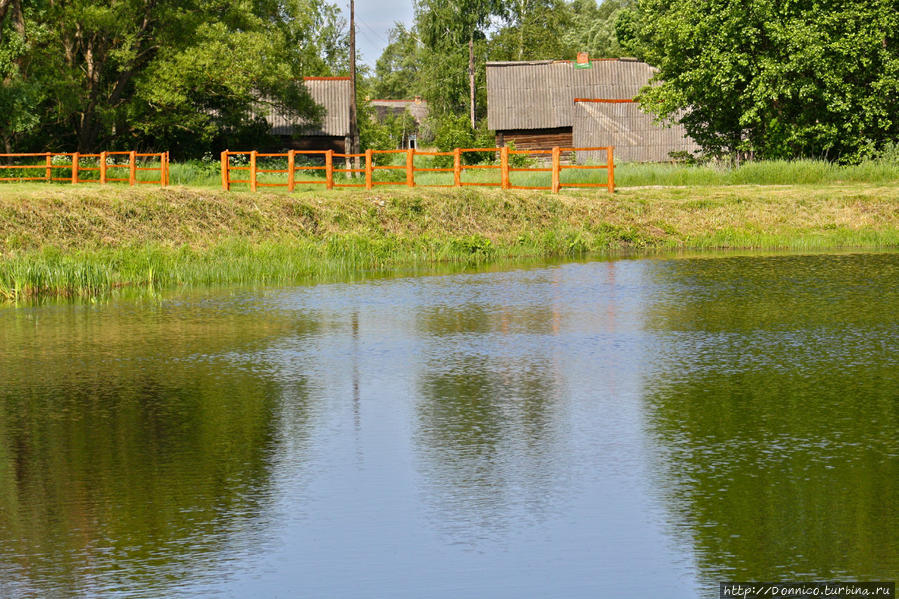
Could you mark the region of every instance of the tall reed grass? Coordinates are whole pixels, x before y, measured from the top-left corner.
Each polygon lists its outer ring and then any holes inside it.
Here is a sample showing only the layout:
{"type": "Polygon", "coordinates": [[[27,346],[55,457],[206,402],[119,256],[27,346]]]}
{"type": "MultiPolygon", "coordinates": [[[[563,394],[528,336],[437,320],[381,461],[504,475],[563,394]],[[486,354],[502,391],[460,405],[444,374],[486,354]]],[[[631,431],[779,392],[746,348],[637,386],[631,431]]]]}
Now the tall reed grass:
{"type": "Polygon", "coordinates": [[[369,237],[353,234],[316,239],[283,239],[275,241],[252,242],[242,239],[228,239],[208,248],[196,249],[185,246],[174,248],[158,244],[113,248],[97,248],[66,252],[51,247],[38,251],[12,253],[0,262],[0,298],[15,301],[41,296],[72,297],[92,297],[123,287],[169,288],[187,286],[242,285],[252,284],[271,285],[379,272],[402,265],[412,266],[441,263],[476,265],[496,260],[540,256],[579,256],[588,250],[577,232],[560,230],[517,239],[514,243],[498,245],[481,235],[404,237],[388,236],[369,237]]]}
{"type": "MultiPolygon", "coordinates": [[[[540,192],[509,193],[481,188],[444,190],[423,188],[426,183],[445,184],[451,173],[420,173],[417,189],[378,187],[372,192],[346,189],[327,192],[320,186],[300,186],[295,195],[265,187],[259,194],[219,191],[220,174],[211,164],[173,163],[170,178],[176,188],[77,185],[19,184],[0,186],[0,297],[11,300],[40,296],[95,296],[121,287],[158,288],[192,285],[278,284],[432,264],[476,264],[528,257],[570,257],[618,250],[727,248],[804,250],[899,247],[899,167],[884,161],[844,167],[816,162],[768,162],[726,168],[623,164],[616,173],[620,194],[580,190],[556,195],[540,192]],[[686,187],[653,187],[662,183],[686,187]],[[765,184],[747,189],[746,183],[765,184]]],[[[515,173],[513,185],[541,184],[546,173],[515,173]]],[[[465,176],[485,182],[499,173],[477,170],[465,176]]],[[[589,177],[582,171],[566,171],[566,177],[589,177]]],[[[384,176],[397,177],[398,171],[384,171],[384,176]]]]}

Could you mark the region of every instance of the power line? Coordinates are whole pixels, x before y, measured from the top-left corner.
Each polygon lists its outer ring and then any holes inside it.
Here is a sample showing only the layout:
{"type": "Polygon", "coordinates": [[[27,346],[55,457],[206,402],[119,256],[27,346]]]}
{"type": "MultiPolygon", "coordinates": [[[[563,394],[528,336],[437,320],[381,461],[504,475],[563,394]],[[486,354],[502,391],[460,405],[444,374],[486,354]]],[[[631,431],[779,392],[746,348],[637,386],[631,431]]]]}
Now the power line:
{"type": "Polygon", "coordinates": [[[363,38],[370,44],[377,47],[379,44],[379,42],[368,35],[364,30],[360,29],[357,32],[362,35],[363,38]]]}
{"type": "Polygon", "coordinates": [[[362,21],[362,25],[368,29],[374,35],[382,40],[385,44],[389,44],[389,39],[385,38],[383,34],[380,33],[367,23],[362,21]]]}

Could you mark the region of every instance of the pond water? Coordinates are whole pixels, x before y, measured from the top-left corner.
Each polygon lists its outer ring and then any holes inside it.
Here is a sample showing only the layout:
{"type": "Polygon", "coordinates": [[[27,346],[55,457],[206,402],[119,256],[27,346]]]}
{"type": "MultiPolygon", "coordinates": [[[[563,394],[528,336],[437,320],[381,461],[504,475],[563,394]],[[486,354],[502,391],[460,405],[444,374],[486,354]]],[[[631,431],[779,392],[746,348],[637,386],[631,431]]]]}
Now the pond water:
{"type": "Polygon", "coordinates": [[[717,597],[718,580],[896,580],[899,567],[899,253],[628,259],[253,291],[236,290],[94,303],[5,307],[0,316],[0,597],[717,597]]]}

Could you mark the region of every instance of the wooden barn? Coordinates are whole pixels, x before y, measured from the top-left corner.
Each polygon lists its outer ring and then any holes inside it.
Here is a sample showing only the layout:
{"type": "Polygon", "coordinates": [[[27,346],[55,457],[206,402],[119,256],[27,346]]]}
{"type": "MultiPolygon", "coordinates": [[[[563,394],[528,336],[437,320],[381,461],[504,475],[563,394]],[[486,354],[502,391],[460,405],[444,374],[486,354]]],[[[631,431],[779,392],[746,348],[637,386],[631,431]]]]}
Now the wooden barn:
{"type": "Polygon", "coordinates": [[[411,100],[375,99],[369,101],[374,111],[374,117],[380,122],[384,122],[388,116],[399,116],[408,111],[414,123],[408,131],[403,131],[402,139],[398,147],[401,149],[418,148],[418,135],[423,122],[427,119],[429,112],[428,104],[418,96],[411,100]]]}
{"type": "Polygon", "coordinates": [[[282,147],[297,150],[332,150],[341,154],[349,144],[348,140],[350,133],[350,106],[353,98],[350,77],[304,77],[304,84],[315,102],[324,108],[325,114],[319,127],[310,128],[302,123],[297,123],[295,118],[278,112],[266,112],[265,117],[271,126],[271,133],[281,139],[282,147]]]}
{"type": "MultiPolygon", "coordinates": [[[[554,147],[585,147],[614,146],[616,162],[658,162],[670,160],[671,152],[695,152],[698,147],[681,125],[664,126],[655,123],[652,116],[644,113],[633,99],[657,71],[652,67],[634,59],[606,59],[589,61],[589,67],[577,66],[570,61],[487,62],[488,127],[495,132],[498,147],[513,141],[516,149],[533,150],[548,150],[554,147]]],[[[582,153],[577,159],[604,161],[605,157],[582,153]]]]}

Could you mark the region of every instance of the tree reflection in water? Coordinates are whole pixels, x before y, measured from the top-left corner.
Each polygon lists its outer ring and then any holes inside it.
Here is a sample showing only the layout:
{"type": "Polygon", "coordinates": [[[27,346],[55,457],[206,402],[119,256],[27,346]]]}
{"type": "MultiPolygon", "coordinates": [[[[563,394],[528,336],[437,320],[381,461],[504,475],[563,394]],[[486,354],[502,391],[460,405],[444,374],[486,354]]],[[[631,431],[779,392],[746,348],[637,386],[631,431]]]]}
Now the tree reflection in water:
{"type": "Polygon", "coordinates": [[[562,379],[554,344],[546,340],[558,332],[559,307],[538,303],[509,305],[475,304],[431,306],[416,316],[419,334],[434,341],[419,371],[416,443],[424,465],[433,507],[441,512],[441,520],[459,529],[461,537],[472,541],[511,525],[521,526],[521,515],[537,519],[552,502],[553,488],[560,475],[554,455],[561,440],[558,421],[562,379]]]}
{"type": "MultiPolygon", "coordinates": [[[[0,584],[0,595],[27,594],[31,584],[43,594],[85,596],[132,588],[148,593],[189,577],[203,564],[221,560],[220,549],[263,510],[267,499],[272,456],[278,444],[280,386],[258,369],[238,366],[227,355],[234,350],[252,351],[295,329],[297,323],[273,318],[259,319],[234,308],[228,313],[193,306],[187,313],[176,303],[109,317],[94,314],[89,306],[41,307],[42,321],[38,327],[25,308],[6,315],[0,366],[0,516],[0,561],[5,567],[0,584]]],[[[242,535],[242,542],[253,543],[253,535],[242,535]]]]}
{"type": "Polygon", "coordinates": [[[649,322],[660,341],[660,357],[646,385],[647,427],[656,444],[656,475],[676,527],[693,544],[703,580],[764,580],[893,579],[899,570],[899,444],[894,431],[899,430],[899,327],[895,309],[899,304],[899,278],[894,259],[881,256],[768,258],[671,261],[659,264],[655,275],[660,287],[649,322]]]}

